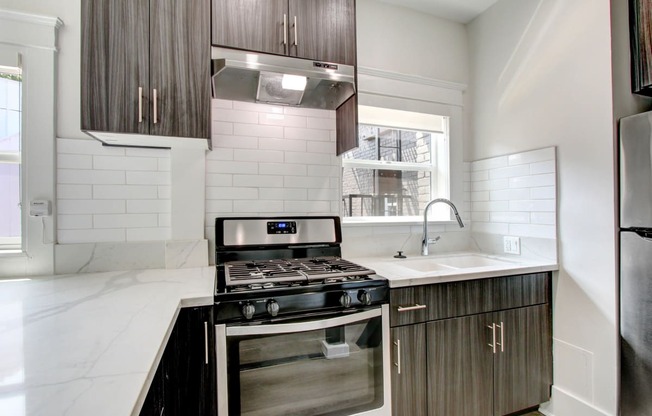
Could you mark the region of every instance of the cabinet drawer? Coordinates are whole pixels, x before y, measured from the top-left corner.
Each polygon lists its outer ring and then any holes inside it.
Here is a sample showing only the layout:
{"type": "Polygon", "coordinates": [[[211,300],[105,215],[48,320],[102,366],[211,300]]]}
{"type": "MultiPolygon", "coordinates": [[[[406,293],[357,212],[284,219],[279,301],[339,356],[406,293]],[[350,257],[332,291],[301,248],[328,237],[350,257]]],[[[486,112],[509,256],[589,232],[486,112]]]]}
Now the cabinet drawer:
{"type": "Polygon", "coordinates": [[[390,326],[397,326],[482,313],[545,303],[549,303],[550,291],[550,278],[549,273],[539,273],[535,274],[520,275],[418,286],[390,290],[390,326]]]}

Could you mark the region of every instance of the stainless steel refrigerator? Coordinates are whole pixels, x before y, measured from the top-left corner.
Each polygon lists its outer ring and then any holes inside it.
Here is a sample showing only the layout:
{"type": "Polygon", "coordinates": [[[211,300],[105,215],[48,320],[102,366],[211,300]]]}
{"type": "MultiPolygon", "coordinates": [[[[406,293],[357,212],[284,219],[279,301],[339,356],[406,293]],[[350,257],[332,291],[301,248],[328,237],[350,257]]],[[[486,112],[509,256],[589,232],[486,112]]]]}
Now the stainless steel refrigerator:
{"type": "Polygon", "coordinates": [[[620,402],[621,416],[652,416],[652,112],[624,118],[620,120],[619,158],[620,188],[620,323],[621,345],[621,371],[620,402]]]}

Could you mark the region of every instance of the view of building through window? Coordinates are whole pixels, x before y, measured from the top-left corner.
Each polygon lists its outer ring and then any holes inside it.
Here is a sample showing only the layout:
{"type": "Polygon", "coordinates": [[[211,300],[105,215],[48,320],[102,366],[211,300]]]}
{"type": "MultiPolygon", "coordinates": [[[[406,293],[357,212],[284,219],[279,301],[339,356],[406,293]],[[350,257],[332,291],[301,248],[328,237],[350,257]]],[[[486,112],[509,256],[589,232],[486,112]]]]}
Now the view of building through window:
{"type": "Polygon", "coordinates": [[[440,186],[442,173],[447,175],[448,148],[445,130],[446,120],[440,116],[439,125],[434,125],[432,131],[423,131],[404,128],[385,127],[373,124],[359,124],[359,147],[350,151],[343,155],[343,186],[342,190],[344,215],[350,217],[360,217],[417,216],[429,200],[449,190],[440,186]]]}
{"type": "Polygon", "coordinates": [[[0,196],[0,248],[19,248],[21,243],[20,177],[21,149],[21,100],[22,80],[20,68],[0,67],[0,196]]]}

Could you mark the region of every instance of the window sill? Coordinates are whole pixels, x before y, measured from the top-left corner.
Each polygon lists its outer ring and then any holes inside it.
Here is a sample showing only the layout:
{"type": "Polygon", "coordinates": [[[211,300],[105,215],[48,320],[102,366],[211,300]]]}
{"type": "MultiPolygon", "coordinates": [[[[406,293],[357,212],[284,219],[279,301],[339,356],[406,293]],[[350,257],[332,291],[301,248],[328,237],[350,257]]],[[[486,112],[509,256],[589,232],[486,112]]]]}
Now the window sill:
{"type": "Polygon", "coordinates": [[[21,250],[19,249],[0,249],[0,257],[23,257],[27,256],[27,254],[21,250]]]}

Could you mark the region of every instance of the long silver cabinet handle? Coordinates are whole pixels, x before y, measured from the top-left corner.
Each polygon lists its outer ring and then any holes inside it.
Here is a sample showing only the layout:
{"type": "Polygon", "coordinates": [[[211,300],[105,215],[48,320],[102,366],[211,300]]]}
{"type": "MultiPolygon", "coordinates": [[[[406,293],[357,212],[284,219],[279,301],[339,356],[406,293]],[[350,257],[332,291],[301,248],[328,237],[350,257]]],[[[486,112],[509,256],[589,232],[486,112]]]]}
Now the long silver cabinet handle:
{"type": "Polygon", "coordinates": [[[394,341],[394,344],[397,348],[397,359],[395,363],[394,364],[397,368],[397,372],[400,376],[401,372],[401,354],[400,339],[396,339],[398,340],[394,341]]]}
{"type": "Polygon", "coordinates": [[[287,47],[288,41],[288,37],[287,18],[287,14],[284,14],[283,17],[283,44],[286,48],[287,47]]]}
{"type": "Polygon", "coordinates": [[[294,46],[298,46],[298,40],[297,23],[297,16],[294,16],[294,46]]]}
{"type": "Polygon", "coordinates": [[[209,349],[208,330],[208,322],[205,321],[204,324],[205,347],[205,364],[209,364],[209,349]]]}
{"type": "Polygon", "coordinates": [[[138,91],[138,95],[139,93],[138,100],[138,122],[142,124],[143,118],[143,113],[142,109],[143,109],[142,105],[143,101],[143,88],[139,86],[138,91]]]}
{"type": "Polygon", "coordinates": [[[497,343],[497,345],[500,345],[501,352],[504,352],[504,324],[501,320],[500,324],[495,324],[495,326],[500,328],[500,343],[497,343]]]}
{"type": "Polygon", "coordinates": [[[404,312],[406,312],[418,310],[422,310],[427,308],[427,305],[415,304],[411,306],[398,306],[397,309],[399,313],[404,312]]]}
{"type": "Polygon", "coordinates": [[[496,352],[496,324],[494,323],[490,324],[492,325],[487,325],[487,329],[488,328],[492,330],[492,343],[488,344],[492,349],[492,353],[495,354],[496,352]]]}
{"type": "Polygon", "coordinates": [[[154,111],[153,118],[153,123],[156,124],[157,124],[158,120],[157,113],[157,90],[155,89],[153,89],[153,113],[154,111]]]}

